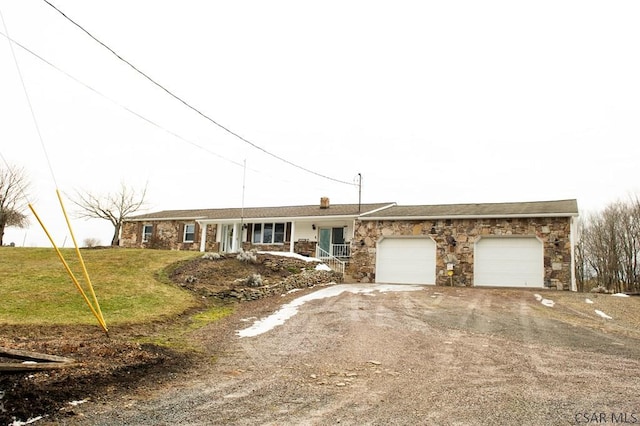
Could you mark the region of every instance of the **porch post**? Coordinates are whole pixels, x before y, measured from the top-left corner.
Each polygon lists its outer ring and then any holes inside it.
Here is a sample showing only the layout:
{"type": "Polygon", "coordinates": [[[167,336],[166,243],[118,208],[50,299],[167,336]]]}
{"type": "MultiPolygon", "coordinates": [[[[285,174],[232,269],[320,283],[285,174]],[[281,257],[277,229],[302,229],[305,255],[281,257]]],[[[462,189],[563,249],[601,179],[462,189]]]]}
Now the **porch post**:
{"type": "Polygon", "coordinates": [[[238,222],[233,224],[232,235],[232,244],[231,251],[234,253],[239,251],[239,247],[238,249],[239,244],[238,231],[239,226],[238,222]]]}
{"type": "Polygon", "coordinates": [[[206,251],[206,236],[207,224],[204,224],[200,223],[201,229],[200,247],[200,251],[202,252],[206,251]]]}
{"type": "Polygon", "coordinates": [[[294,239],[295,231],[295,223],[293,220],[291,223],[291,230],[290,243],[289,252],[293,253],[294,251],[294,245],[295,237],[294,239]]]}

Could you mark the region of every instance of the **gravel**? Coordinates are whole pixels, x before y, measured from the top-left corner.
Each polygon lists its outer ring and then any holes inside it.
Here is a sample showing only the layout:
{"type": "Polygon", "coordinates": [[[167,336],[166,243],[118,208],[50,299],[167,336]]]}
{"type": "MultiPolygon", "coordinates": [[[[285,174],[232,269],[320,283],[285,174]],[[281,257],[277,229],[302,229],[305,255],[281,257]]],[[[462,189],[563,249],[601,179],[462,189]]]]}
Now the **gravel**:
{"type": "Polygon", "coordinates": [[[598,298],[595,305],[586,303],[584,295],[538,290],[553,306],[542,305],[531,290],[426,287],[421,291],[357,294],[349,293],[305,303],[283,324],[257,336],[241,338],[234,332],[251,324],[247,317],[263,318],[280,306],[316,289],[240,305],[237,313],[196,337],[206,349],[208,344],[226,348],[208,363],[195,365],[189,374],[177,376],[174,381],[155,386],[149,382],[142,390],[124,392],[108,400],[90,401],[75,408],[73,417],[56,420],[56,424],[108,425],[119,424],[152,425],[259,425],[412,425],[417,424],[480,425],[515,424],[540,425],[596,423],[593,418],[614,422],[640,423],[640,334],[636,314],[640,309],[640,298],[598,298]],[[598,318],[593,309],[605,311],[612,319],[598,318]]]}

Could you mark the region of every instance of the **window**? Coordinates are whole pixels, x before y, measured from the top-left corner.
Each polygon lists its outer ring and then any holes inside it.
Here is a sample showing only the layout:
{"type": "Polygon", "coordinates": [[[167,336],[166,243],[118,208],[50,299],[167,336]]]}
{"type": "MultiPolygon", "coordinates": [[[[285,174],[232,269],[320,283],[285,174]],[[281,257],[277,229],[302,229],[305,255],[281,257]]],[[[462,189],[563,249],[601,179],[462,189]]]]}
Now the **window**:
{"type": "Polygon", "coordinates": [[[283,223],[275,223],[274,239],[274,243],[284,243],[285,237],[285,224],[283,223]]]}
{"type": "Polygon", "coordinates": [[[195,224],[185,224],[184,229],[184,233],[183,242],[193,242],[195,239],[195,224]]]}
{"type": "Polygon", "coordinates": [[[271,223],[267,223],[269,224],[264,224],[263,239],[263,243],[268,244],[272,243],[273,233],[273,224],[271,223]]]}
{"type": "Polygon", "coordinates": [[[253,224],[252,241],[255,244],[282,244],[285,240],[285,230],[286,228],[285,223],[257,223],[253,224]]]}
{"type": "Polygon", "coordinates": [[[260,244],[262,241],[262,234],[261,230],[262,224],[254,224],[253,233],[253,238],[252,242],[256,244],[260,244]]]}
{"type": "Polygon", "coordinates": [[[153,232],[153,225],[143,225],[142,232],[142,242],[148,242],[152,236],[153,232]]]}

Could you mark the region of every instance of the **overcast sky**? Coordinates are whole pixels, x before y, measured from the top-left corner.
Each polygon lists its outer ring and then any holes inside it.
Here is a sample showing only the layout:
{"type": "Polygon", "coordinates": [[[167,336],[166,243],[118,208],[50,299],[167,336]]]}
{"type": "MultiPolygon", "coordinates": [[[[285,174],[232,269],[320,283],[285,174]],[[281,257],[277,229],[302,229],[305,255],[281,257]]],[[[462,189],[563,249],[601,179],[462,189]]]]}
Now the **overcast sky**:
{"type": "MultiPolygon", "coordinates": [[[[355,177],[362,173],[362,202],[394,201],[400,204],[425,204],[526,201],[576,198],[582,213],[599,210],[611,202],[639,192],[638,165],[640,142],[640,2],[634,1],[203,1],[49,0],[63,12],[128,61],[201,112],[260,148],[254,148],[186,107],[132,69],[41,0],[0,0],[0,9],[10,36],[54,67],[14,44],[14,50],[42,137],[40,142],[6,37],[0,36],[0,151],[7,162],[25,168],[31,182],[30,200],[61,245],[66,235],[55,197],[56,186],[67,195],[81,189],[101,193],[117,190],[121,182],[140,188],[148,183],[148,211],[196,208],[241,207],[243,200],[243,163],[246,159],[245,206],[316,204],[325,195],[334,203],[358,203],[355,177]],[[265,151],[331,179],[326,179],[279,161],[265,151]]],[[[108,245],[112,232],[107,222],[73,220],[79,242],[91,236],[108,245]]],[[[29,230],[8,229],[4,241],[24,245],[49,245],[34,219],[29,230]]]]}

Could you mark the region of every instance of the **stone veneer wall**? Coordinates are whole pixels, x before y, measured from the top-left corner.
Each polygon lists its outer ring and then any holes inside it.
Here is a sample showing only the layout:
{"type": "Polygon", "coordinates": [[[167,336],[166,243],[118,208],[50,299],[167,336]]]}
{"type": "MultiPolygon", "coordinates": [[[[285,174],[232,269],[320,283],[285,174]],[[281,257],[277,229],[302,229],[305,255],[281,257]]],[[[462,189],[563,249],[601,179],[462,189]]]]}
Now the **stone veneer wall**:
{"type": "MultiPolygon", "coordinates": [[[[178,250],[192,250],[196,251],[200,250],[201,227],[196,224],[195,241],[191,243],[182,242],[181,226],[187,223],[196,223],[187,221],[148,221],[144,222],[127,222],[123,224],[121,232],[120,246],[130,248],[154,248],[178,250]],[[156,247],[152,247],[151,244],[142,242],[142,229],[143,225],[153,225],[153,239],[156,243],[156,247]]],[[[219,243],[216,243],[216,226],[208,226],[206,231],[207,237],[205,250],[215,252],[219,251],[219,243]]]]}
{"type": "Polygon", "coordinates": [[[376,258],[377,243],[382,237],[401,236],[428,236],[436,242],[436,285],[450,285],[450,280],[446,273],[446,263],[451,262],[455,263],[453,279],[454,285],[465,286],[473,286],[474,243],[483,236],[537,236],[544,244],[544,286],[560,289],[570,289],[571,281],[571,267],[570,218],[555,218],[472,219],[458,219],[415,221],[356,221],[354,236],[351,245],[352,256],[346,273],[358,282],[375,282],[376,258]],[[456,240],[455,247],[450,242],[450,236],[456,240]]]}

